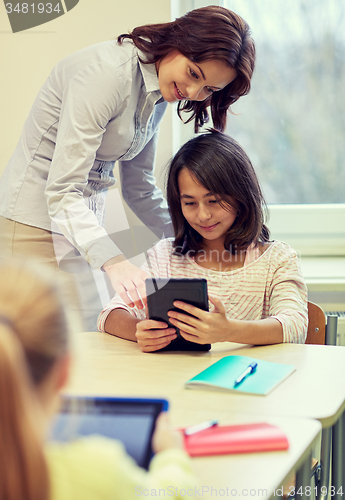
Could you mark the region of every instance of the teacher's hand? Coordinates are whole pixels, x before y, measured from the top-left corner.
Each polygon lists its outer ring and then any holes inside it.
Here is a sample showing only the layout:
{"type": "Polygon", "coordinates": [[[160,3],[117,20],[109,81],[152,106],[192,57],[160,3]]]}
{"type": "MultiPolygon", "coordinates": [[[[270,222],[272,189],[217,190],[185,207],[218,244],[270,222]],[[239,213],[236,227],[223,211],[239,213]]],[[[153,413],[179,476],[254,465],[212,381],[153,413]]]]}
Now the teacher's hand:
{"type": "Polygon", "coordinates": [[[126,304],[131,307],[135,306],[142,310],[146,305],[146,298],[145,279],[150,277],[147,273],[132,264],[121,255],[107,261],[103,266],[103,268],[110,278],[112,286],[126,304]]]}

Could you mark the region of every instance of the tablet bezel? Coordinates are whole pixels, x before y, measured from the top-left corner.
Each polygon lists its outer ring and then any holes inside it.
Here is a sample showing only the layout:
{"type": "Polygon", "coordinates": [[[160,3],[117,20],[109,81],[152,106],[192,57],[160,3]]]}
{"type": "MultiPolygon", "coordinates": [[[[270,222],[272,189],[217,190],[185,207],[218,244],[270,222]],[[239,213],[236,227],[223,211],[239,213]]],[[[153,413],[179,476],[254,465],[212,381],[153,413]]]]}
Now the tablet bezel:
{"type": "MultiPolygon", "coordinates": [[[[182,311],[185,315],[187,313],[176,308],[173,304],[174,300],[179,300],[193,305],[206,311],[209,311],[208,303],[207,280],[203,278],[149,278],[145,280],[147,299],[148,315],[150,319],[166,322],[171,327],[175,328],[170,322],[167,314],[169,310],[182,311]],[[201,300],[195,300],[195,292],[196,290],[201,294],[201,300]],[[162,301],[160,291],[164,289],[165,300],[162,301]],[[183,297],[177,296],[181,289],[181,284],[183,287],[183,297]],[[179,292],[175,291],[178,286],[179,292]],[[168,295],[168,300],[165,299],[168,295]]],[[[178,350],[187,351],[206,351],[210,350],[212,344],[199,344],[188,341],[182,337],[178,329],[176,329],[177,338],[171,341],[168,346],[155,352],[178,350]]]]}
{"type": "MultiPolygon", "coordinates": [[[[137,464],[148,470],[149,463],[153,455],[151,444],[157,418],[160,413],[168,410],[169,405],[168,400],[156,398],[134,398],[112,397],[90,396],[63,396],[61,402],[61,407],[59,412],[56,417],[59,418],[59,415],[64,415],[68,414],[75,415],[98,414],[98,412],[91,410],[98,408],[102,405],[108,409],[114,407],[114,412],[107,412],[107,414],[112,414],[117,415],[116,408],[131,405],[134,407],[154,406],[154,412],[152,416],[151,426],[149,434],[149,438],[145,446],[143,463],[137,464]]],[[[62,440],[63,437],[54,435],[54,430],[52,430],[51,439],[57,441],[62,440]]],[[[72,438],[85,437],[85,434],[78,434],[72,438]]]]}

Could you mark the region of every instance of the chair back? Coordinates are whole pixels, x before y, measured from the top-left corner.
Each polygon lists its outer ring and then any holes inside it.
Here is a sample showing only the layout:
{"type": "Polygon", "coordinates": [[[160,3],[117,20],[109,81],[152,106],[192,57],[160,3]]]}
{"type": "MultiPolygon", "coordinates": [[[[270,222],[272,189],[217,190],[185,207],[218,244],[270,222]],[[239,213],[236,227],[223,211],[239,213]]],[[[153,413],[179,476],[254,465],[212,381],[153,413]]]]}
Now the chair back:
{"type": "Polygon", "coordinates": [[[308,301],[308,328],[307,333],[306,344],[316,344],[323,345],[325,344],[326,326],[326,319],[325,314],[322,308],[316,304],[312,302],[308,301]]]}

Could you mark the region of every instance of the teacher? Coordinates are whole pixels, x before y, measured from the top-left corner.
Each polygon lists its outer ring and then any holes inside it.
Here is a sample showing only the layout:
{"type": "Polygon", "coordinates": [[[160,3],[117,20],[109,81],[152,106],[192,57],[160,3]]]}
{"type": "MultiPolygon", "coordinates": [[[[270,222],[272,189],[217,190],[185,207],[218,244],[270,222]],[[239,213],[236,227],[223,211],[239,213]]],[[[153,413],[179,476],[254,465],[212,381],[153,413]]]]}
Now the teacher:
{"type": "Polygon", "coordinates": [[[247,22],[231,11],[219,6],[210,6],[191,11],[173,22],[136,27],[131,33],[120,35],[118,39],[97,44],[70,55],[57,64],[40,90],[26,121],[18,144],[0,180],[0,254],[33,255],[56,266],[58,262],[47,255],[54,254],[54,243],[62,238],[95,269],[102,269],[108,274],[113,288],[128,304],[141,306],[141,298],[145,297],[145,273],[130,263],[103,228],[106,192],[115,182],[113,175],[114,164],[118,159],[123,198],[138,217],[160,237],[173,234],[166,203],[161,190],[157,188],[153,172],[159,126],[168,103],[178,102],[177,112],[181,118],[181,111],[189,112],[188,121],[194,120],[196,132],[208,119],[208,107],[211,112],[214,127],[223,131],[230,105],[249,92],[255,59],[255,48],[247,22]]]}

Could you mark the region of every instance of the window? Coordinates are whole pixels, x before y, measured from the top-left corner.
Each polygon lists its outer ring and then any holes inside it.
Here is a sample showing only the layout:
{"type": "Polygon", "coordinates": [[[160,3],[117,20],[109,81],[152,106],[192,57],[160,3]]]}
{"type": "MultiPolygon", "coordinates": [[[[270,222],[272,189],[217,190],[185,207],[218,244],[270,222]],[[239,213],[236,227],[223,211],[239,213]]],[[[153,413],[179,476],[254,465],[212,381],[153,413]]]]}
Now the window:
{"type": "Polygon", "coordinates": [[[228,132],[238,138],[254,161],[269,203],[344,203],[345,171],[345,101],[343,96],[345,84],[345,36],[343,26],[345,19],[345,3],[340,0],[296,0],[289,2],[270,0],[224,0],[224,6],[241,15],[250,24],[257,49],[257,65],[252,81],[252,90],[248,96],[239,100],[233,107],[233,111],[239,114],[234,121],[229,119],[228,132]]]}
{"type": "MultiPolygon", "coordinates": [[[[345,18],[345,3],[340,0],[295,0],[291,2],[272,0],[228,0],[208,2],[197,0],[181,0],[174,5],[179,5],[179,16],[191,9],[218,3],[241,15],[250,25],[257,49],[257,62],[250,94],[240,99],[232,107],[234,114],[228,117],[227,133],[237,139],[248,153],[256,169],[267,200],[270,206],[271,220],[269,226],[274,237],[289,242],[304,255],[345,255],[345,101],[343,96],[345,85],[345,33],[343,29],[345,18]]],[[[174,123],[174,144],[175,148],[193,135],[192,127],[174,123]]]]}

